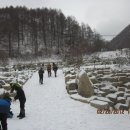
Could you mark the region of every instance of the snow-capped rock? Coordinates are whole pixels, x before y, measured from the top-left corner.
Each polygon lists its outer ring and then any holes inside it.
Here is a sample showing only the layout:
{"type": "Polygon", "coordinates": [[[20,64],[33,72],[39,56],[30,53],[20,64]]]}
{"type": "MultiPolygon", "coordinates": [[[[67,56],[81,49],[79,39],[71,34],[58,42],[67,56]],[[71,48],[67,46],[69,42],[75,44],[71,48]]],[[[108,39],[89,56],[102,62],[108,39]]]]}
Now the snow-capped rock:
{"type": "Polygon", "coordinates": [[[92,100],[91,102],[90,100],[90,105],[96,108],[101,109],[108,109],[109,107],[109,106],[108,102],[106,102],[98,100],[92,100]]]}
{"type": "Polygon", "coordinates": [[[87,73],[83,70],[79,73],[78,77],[79,81],[78,86],[78,92],[81,96],[88,97],[92,97],[90,96],[94,95],[94,90],[93,85],[88,76],[87,77],[87,73]]]}

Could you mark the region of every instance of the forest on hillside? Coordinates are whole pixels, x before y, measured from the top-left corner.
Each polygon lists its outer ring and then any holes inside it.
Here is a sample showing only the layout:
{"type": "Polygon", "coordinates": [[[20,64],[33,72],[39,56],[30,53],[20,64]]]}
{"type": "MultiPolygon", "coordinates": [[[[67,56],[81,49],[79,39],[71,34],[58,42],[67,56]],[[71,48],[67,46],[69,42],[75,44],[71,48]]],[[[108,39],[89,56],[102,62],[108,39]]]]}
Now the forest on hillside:
{"type": "Polygon", "coordinates": [[[105,42],[102,38],[100,34],[95,31],[93,31],[89,25],[84,23],[80,24],[78,22],[73,16],[67,16],[67,17],[63,14],[61,10],[51,9],[46,8],[28,9],[25,7],[15,7],[9,6],[11,7],[1,8],[0,11],[0,56],[1,58],[8,57],[25,57],[34,56],[34,57],[41,56],[61,55],[60,56],[72,55],[74,56],[80,54],[84,54],[101,50],[105,46],[105,42]]]}

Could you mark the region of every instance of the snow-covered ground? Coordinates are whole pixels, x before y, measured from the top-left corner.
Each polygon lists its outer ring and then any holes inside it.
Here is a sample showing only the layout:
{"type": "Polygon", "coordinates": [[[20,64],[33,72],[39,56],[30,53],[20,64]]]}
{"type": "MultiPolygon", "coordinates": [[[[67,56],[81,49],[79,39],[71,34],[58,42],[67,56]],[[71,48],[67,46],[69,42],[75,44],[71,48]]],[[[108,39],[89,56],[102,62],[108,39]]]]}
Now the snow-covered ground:
{"type": "Polygon", "coordinates": [[[74,100],[70,98],[65,89],[64,76],[61,69],[58,72],[58,77],[56,78],[53,76],[49,78],[47,77],[47,73],[45,73],[44,78],[44,83],[43,85],[39,85],[38,73],[34,73],[33,77],[24,85],[24,90],[26,94],[27,99],[26,106],[26,118],[20,120],[16,117],[19,113],[19,102],[17,101],[12,103],[12,111],[14,112],[14,116],[12,119],[8,119],[8,129],[11,130],[129,130],[130,128],[130,114],[126,113],[127,114],[120,114],[116,115],[112,114],[107,115],[105,114],[97,114],[97,110],[89,105],[89,104],[82,103],[74,100]]]}

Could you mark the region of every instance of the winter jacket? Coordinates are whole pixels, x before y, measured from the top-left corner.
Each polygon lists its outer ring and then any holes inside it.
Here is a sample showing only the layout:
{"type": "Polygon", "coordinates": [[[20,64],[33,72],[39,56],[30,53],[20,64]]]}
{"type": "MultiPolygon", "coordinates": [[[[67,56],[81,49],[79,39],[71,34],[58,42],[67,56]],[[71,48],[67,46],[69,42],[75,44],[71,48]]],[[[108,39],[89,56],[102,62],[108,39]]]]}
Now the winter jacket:
{"type": "Polygon", "coordinates": [[[0,99],[0,113],[8,114],[10,110],[11,101],[9,100],[4,99],[0,99]]]}
{"type": "Polygon", "coordinates": [[[19,99],[19,101],[23,102],[27,101],[26,100],[25,94],[22,88],[20,87],[19,86],[16,90],[15,88],[16,92],[17,92],[15,97],[14,98],[15,100],[19,99]]]}
{"type": "Polygon", "coordinates": [[[47,66],[47,71],[51,71],[51,65],[49,63],[47,66]]]}
{"type": "Polygon", "coordinates": [[[57,71],[58,67],[57,68],[56,64],[53,64],[53,70],[56,71],[57,71]]]}
{"type": "Polygon", "coordinates": [[[44,71],[42,68],[38,71],[39,75],[43,75],[44,71]]]}

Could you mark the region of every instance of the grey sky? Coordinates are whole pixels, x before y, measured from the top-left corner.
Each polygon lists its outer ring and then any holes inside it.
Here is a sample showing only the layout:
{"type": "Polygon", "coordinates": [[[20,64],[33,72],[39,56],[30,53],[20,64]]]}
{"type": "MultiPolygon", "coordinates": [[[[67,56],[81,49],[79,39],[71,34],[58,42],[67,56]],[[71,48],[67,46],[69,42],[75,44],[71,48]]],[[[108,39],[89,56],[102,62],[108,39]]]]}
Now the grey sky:
{"type": "MultiPolygon", "coordinates": [[[[30,8],[40,8],[44,7],[61,9],[63,13],[67,16],[70,15],[75,16],[75,17],[79,23],[83,22],[90,25],[90,27],[91,27],[101,34],[104,35],[113,35],[117,34],[129,24],[130,24],[130,16],[129,12],[130,6],[130,0],[0,0],[0,7],[10,6],[11,5],[15,6],[19,5],[23,6],[23,5],[30,8]]],[[[105,37],[108,39],[113,38],[111,37],[105,37]]]]}

